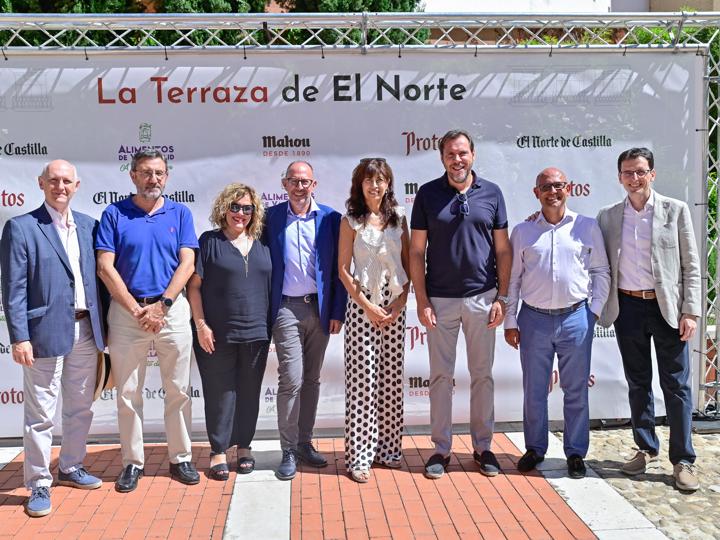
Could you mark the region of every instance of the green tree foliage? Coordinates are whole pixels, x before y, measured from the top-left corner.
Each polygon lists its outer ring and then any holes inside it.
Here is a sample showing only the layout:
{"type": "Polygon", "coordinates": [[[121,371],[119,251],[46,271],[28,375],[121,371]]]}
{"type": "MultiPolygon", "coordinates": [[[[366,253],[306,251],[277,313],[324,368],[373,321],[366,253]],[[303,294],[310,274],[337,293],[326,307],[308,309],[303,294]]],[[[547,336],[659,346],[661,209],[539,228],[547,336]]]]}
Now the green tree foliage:
{"type": "Polygon", "coordinates": [[[323,12],[333,12],[337,13],[344,12],[411,12],[416,11],[419,2],[416,0],[279,0],[278,3],[281,7],[290,11],[300,13],[323,12]]]}

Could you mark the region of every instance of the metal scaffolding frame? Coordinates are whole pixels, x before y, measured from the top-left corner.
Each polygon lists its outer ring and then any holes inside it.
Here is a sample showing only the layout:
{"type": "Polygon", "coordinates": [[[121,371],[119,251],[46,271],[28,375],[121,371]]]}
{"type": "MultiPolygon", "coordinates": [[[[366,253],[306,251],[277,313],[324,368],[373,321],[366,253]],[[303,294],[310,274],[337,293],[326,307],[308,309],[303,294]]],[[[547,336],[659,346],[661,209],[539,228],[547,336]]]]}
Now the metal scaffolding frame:
{"type": "Polygon", "coordinates": [[[719,107],[720,98],[720,13],[681,13],[538,14],[418,13],[279,14],[205,14],[51,15],[0,14],[0,50],[5,60],[16,54],[44,55],[56,52],[90,55],[134,51],[166,54],[175,51],[238,51],[245,52],[328,50],[361,50],[397,48],[399,53],[405,48],[433,50],[474,49],[477,54],[487,49],[515,51],[592,50],[616,50],[693,49],[706,59],[705,146],[707,187],[705,200],[699,204],[705,205],[705,240],[701,250],[705,262],[703,279],[706,302],[700,331],[705,338],[697,354],[699,370],[698,409],[715,417],[719,416],[720,362],[716,353],[719,339],[713,328],[720,319],[720,279],[709,272],[710,265],[720,268],[720,229],[718,201],[718,144],[713,148],[709,141],[720,142],[719,107]]]}

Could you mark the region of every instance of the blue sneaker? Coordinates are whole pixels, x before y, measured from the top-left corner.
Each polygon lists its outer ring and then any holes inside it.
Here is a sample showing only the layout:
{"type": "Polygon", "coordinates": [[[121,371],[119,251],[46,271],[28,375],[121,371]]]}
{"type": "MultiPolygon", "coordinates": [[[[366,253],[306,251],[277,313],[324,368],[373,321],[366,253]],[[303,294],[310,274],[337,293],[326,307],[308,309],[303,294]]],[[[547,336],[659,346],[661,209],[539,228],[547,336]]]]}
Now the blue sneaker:
{"type": "Polygon", "coordinates": [[[96,489],[102,486],[102,480],[90,474],[82,466],[77,469],[69,473],[59,472],[58,481],[59,485],[67,486],[82,489],[96,489]]]}
{"type": "Polygon", "coordinates": [[[37,488],[32,488],[30,497],[26,503],[26,511],[29,516],[34,517],[41,517],[49,514],[52,509],[50,498],[49,489],[46,487],[35,487],[37,488]]]}

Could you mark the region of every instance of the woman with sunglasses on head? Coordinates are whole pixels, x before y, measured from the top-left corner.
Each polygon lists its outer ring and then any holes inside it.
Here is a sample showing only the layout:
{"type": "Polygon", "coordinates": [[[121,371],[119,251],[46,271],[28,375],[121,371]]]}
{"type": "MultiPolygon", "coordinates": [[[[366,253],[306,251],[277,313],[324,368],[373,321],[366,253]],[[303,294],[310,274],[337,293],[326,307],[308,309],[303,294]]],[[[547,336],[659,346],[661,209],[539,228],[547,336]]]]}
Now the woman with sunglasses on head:
{"type": "Polygon", "coordinates": [[[393,172],[384,158],[367,158],[361,160],[352,173],[350,196],[346,202],[347,212],[341,221],[338,262],[339,276],[349,294],[345,328],[345,370],[346,388],[345,461],[348,472],[355,481],[363,483],[370,479],[370,468],[374,462],[393,468],[401,467],[401,439],[403,424],[403,376],[405,321],[405,307],[409,286],[408,274],[409,234],[403,207],[398,205],[393,192],[393,172]]]}
{"type": "Polygon", "coordinates": [[[250,447],[255,431],[259,409],[260,391],[269,349],[269,319],[271,264],[269,249],[259,241],[263,225],[264,207],[257,192],[248,186],[234,182],[223,189],[213,204],[210,220],[216,228],[200,235],[195,272],[188,283],[188,298],[191,305],[194,324],[194,348],[203,388],[207,432],[211,447],[209,477],[226,481],[230,474],[225,453],[232,445],[237,445],[237,470],[240,475],[254,471],[255,462],[250,447]]]}

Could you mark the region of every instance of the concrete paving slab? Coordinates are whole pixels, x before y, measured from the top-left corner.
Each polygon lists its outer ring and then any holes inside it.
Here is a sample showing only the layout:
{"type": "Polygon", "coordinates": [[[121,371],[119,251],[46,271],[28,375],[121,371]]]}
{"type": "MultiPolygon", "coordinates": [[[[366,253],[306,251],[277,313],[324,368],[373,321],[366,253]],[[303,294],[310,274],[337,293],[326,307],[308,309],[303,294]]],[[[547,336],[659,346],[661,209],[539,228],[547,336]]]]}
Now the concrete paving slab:
{"type": "MultiPolygon", "coordinates": [[[[586,478],[578,480],[567,477],[567,468],[562,441],[550,432],[548,448],[544,462],[539,465],[538,469],[548,481],[561,495],[572,509],[590,528],[597,535],[608,533],[607,540],[623,537],[623,540],[666,538],[646,517],[601,478],[589,466],[586,478]]],[[[520,449],[525,449],[523,432],[507,433],[508,438],[520,449]]]]}
{"type": "Polygon", "coordinates": [[[7,464],[13,460],[23,451],[23,447],[0,447],[0,470],[4,468],[7,464]]]}
{"type": "Polygon", "coordinates": [[[253,473],[244,475],[237,474],[223,536],[224,540],[263,538],[282,540],[289,539],[290,533],[291,482],[278,480],[273,473],[282,458],[279,441],[274,441],[253,441],[253,451],[257,466],[253,473]]]}

